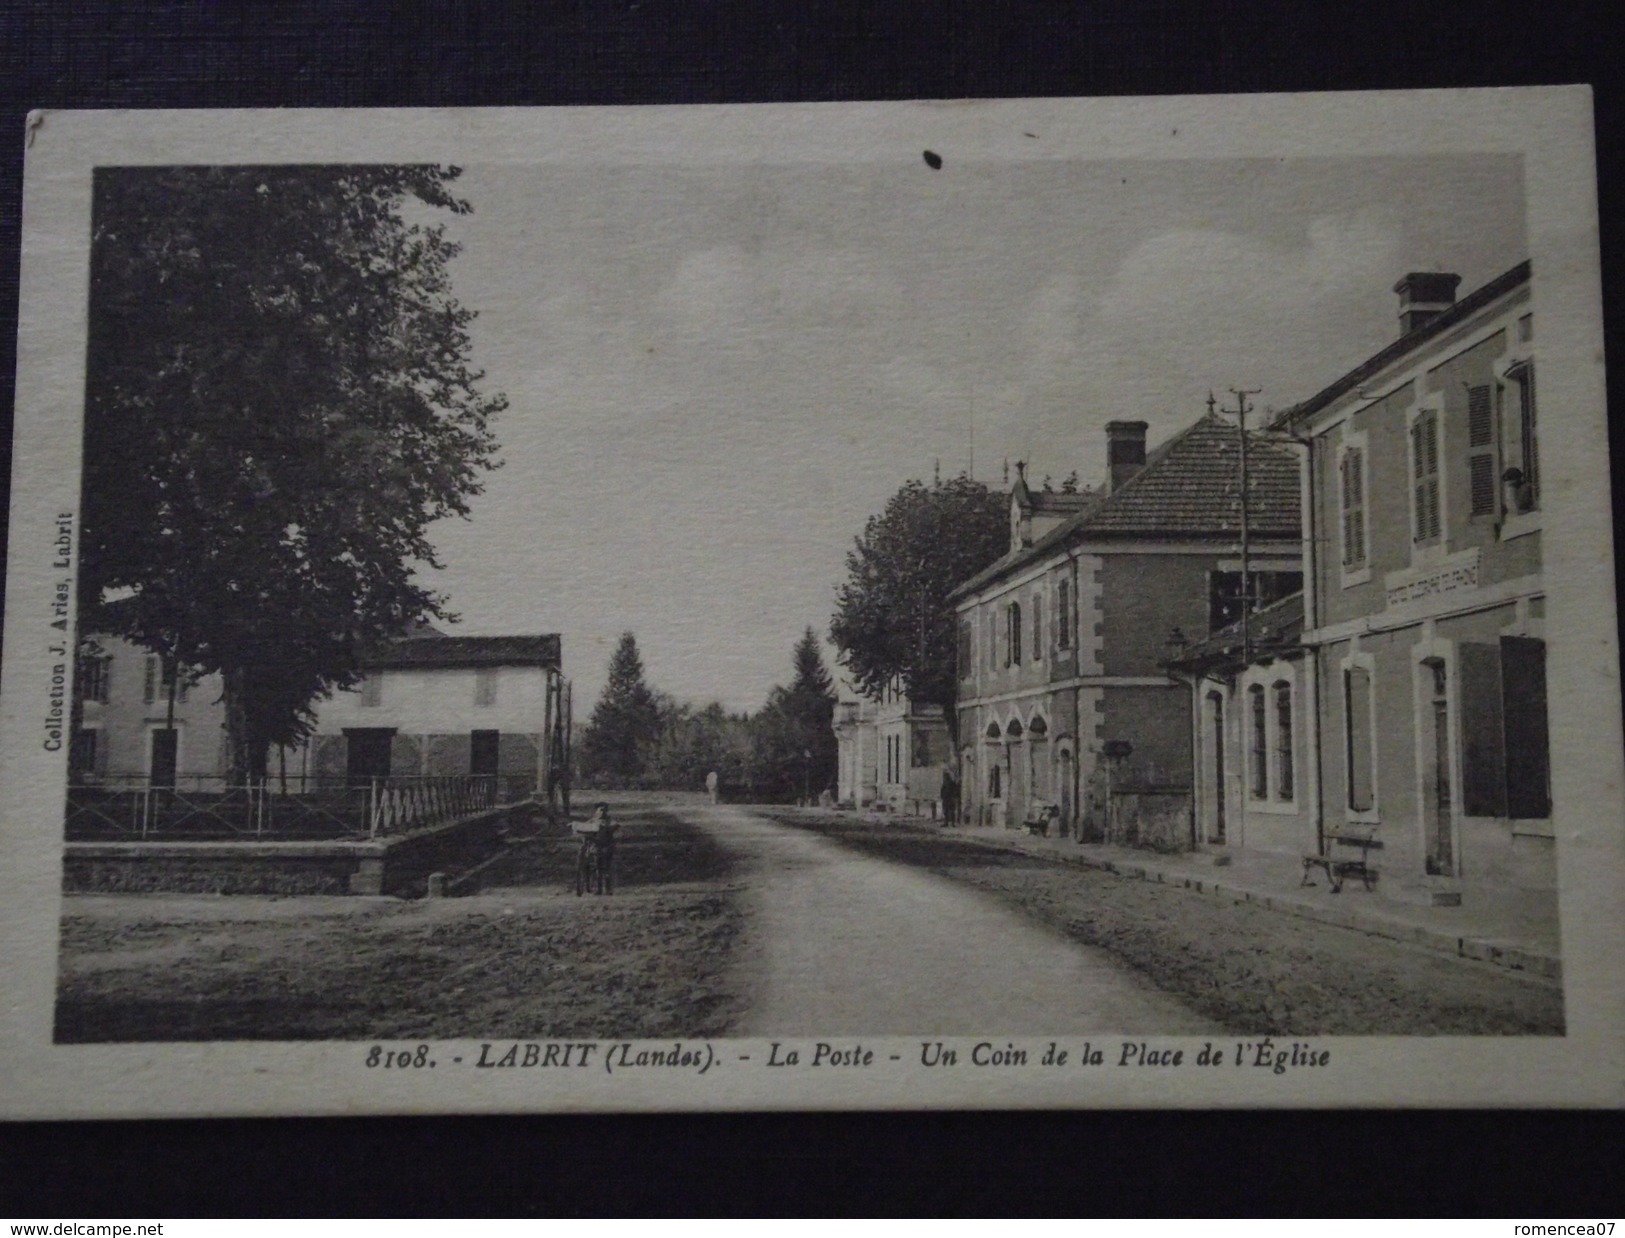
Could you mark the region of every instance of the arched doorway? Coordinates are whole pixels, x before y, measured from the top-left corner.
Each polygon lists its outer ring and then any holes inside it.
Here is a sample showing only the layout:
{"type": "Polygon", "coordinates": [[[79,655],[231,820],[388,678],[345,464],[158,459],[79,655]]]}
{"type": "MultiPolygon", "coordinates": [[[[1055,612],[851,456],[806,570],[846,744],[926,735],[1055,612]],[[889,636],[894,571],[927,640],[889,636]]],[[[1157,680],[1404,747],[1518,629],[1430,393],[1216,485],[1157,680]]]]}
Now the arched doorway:
{"type": "Polygon", "coordinates": [[[1223,694],[1218,691],[1208,693],[1207,730],[1209,738],[1208,781],[1207,798],[1211,806],[1207,815],[1207,841],[1222,845],[1226,840],[1226,814],[1225,715],[1223,694]]]}

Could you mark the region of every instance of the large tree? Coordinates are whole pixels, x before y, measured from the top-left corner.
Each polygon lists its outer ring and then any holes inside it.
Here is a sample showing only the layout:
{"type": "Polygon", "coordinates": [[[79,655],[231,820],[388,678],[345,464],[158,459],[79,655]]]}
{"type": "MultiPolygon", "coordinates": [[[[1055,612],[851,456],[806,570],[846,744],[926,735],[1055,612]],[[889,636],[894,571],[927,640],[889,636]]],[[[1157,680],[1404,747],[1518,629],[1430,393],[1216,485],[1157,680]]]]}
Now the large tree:
{"type": "Polygon", "coordinates": [[[633,786],[643,777],[648,760],[662,733],[662,702],[648,686],[634,633],[624,632],[610,660],[607,681],[578,745],[580,774],[591,785],[633,786]]]}
{"type": "Polygon", "coordinates": [[[956,626],[948,595],[954,588],[997,559],[1009,546],[1007,498],[962,474],[946,481],[908,481],[888,502],[883,512],[870,518],[847,556],[847,579],[839,588],[830,634],[855,688],[876,699],[888,685],[896,681],[913,701],[941,706],[948,726],[955,732],[956,626]]]}
{"type": "Polygon", "coordinates": [[[471,210],[449,189],[459,171],[426,165],[111,168],[95,174],[81,548],[82,630],[113,631],[169,658],[188,674],[218,673],[224,682],[230,773],[235,781],[263,778],[269,746],[308,735],[314,701],[358,681],[357,655],[420,620],[446,617],[444,598],[418,583],[418,569],[439,567],[426,530],[442,516],[464,516],[497,449],[488,421],[506,406],[502,396],[481,393],[482,374],[470,365],[470,312],[451,295],[448,264],[458,251],[433,214],[471,210]]]}
{"type": "Polygon", "coordinates": [[[832,727],[836,696],[832,679],[826,669],[816,633],[809,626],[791,653],[794,673],[791,685],[774,687],[764,707],[752,720],[757,765],[764,784],[782,799],[815,795],[834,782],[836,767],[836,742],[832,727]]]}

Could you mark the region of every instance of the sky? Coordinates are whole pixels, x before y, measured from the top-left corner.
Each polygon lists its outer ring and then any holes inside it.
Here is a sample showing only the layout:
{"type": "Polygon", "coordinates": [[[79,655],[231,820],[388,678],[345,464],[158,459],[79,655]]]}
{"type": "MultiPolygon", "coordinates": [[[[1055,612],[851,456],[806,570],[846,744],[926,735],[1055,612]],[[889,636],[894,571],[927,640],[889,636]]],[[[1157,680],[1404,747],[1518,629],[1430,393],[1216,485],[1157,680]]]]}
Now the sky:
{"type": "Polygon", "coordinates": [[[477,313],[473,358],[511,405],[494,426],[505,459],[464,521],[438,524],[431,533],[446,569],[430,574],[469,634],[559,632],[580,718],[592,708],[620,632],[635,632],[651,685],[684,700],[754,710],[790,673],[792,647],[806,626],[825,636],[851,541],[905,480],[963,471],[1000,488],[1006,462],[1029,461],[1029,478],[1104,477],[1106,421],[1144,419],[1152,446],[1202,414],[1209,391],[1231,406],[1230,388],[1259,389],[1257,408],[1283,408],[1312,395],[1398,335],[1396,280],[1409,271],[1452,270],[1463,295],[1527,257],[1520,160],[1505,156],[1387,158],[977,162],[673,166],[470,165],[457,185],[474,212],[448,224],[465,249],[451,265],[455,295],[477,313]]]}

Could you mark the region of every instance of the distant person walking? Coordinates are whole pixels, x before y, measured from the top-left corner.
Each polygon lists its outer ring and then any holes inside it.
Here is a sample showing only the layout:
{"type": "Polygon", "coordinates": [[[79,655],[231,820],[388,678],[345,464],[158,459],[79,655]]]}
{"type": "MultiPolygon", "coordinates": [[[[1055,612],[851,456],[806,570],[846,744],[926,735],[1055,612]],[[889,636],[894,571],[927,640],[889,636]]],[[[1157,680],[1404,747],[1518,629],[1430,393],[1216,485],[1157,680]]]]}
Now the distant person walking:
{"type": "Polygon", "coordinates": [[[941,806],[944,824],[951,825],[957,823],[959,810],[959,785],[951,768],[945,765],[943,769],[940,790],[941,806]]]}
{"type": "Polygon", "coordinates": [[[706,776],[705,783],[710,803],[714,805],[719,803],[719,774],[713,769],[706,776]]]}

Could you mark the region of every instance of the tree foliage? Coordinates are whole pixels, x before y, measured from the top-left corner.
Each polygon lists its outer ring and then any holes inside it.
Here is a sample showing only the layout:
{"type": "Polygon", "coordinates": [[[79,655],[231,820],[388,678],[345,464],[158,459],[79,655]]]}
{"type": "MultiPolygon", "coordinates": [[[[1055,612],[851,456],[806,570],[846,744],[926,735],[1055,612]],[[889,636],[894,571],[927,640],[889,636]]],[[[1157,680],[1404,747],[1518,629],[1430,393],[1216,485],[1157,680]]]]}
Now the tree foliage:
{"type": "Polygon", "coordinates": [[[81,572],[82,630],[114,631],[200,674],[218,672],[224,681],[231,772],[237,779],[263,776],[269,744],[296,742],[310,732],[313,702],[357,681],[357,655],[369,644],[399,635],[414,621],[446,617],[443,598],[417,582],[416,569],[439,566],[425,530],[438,518],[464,515],[497,451],[489,423],[507,402],[479,390],[484,376],[470,365],[470,312],[451,295],[448,264],[458,251],[442,227],[407,217],[471,210],[449,190],[457,169],[370,165],[98,169],[94,187],[81,572]]]}
{"type": "Polygon", "coordinates": [[[753,718],[754,746],[759,780],[774,799],[815,797],[835,782],[837,744],[832,727],[836,696],[815,632],[809,626],[794,648],[792,658],[794,674],[789,687],[774,687],[763,709],[753,718]]]}
{"type": "Polygon", "coordinates": [[[954,588],[997,559],[1009,546],[1007,498],[962,474],[930,485],[911,479],[888,502],[882,513],[869,519],[846,559],[847,578],[839,589],[830,632],[855,687],[875,699],[894,680],[916,702],[941,705],[949,725],[953,727],[956,680],[956,624],[948,596],[954,588]]]}
{"type": "MultiPolygon", "coordinates": [[[[652,748],[662,736],[662,703],[645,681],[645,669],[632,631],[624,632],[611,657],[606,685],[586,726],[579,745],[579,766],[581,778],[590,786],[639,786],[652,748]]],[[[664,709],[669,713],[675,703],[666,698],[664,709]]]]}

